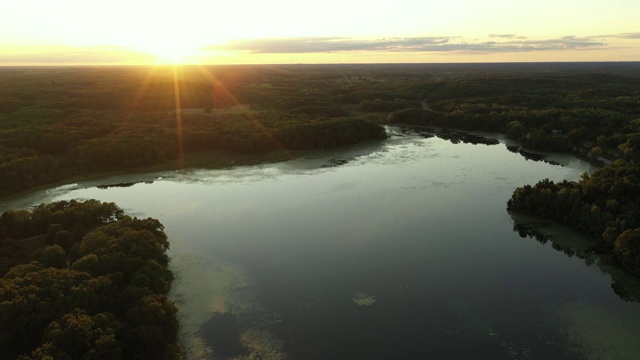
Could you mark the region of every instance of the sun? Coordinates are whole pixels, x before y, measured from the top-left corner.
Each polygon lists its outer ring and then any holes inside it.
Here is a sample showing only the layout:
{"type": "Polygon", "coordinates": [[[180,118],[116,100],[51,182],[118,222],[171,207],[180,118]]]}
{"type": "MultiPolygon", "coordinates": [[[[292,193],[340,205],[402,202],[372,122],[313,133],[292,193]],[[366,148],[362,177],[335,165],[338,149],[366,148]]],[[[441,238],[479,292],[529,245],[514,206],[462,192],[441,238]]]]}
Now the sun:
{"type": "Polygon", "coordinates": [[[136,24],[136,29],[124,26],[114,30],[101,37],[101,43],[118,45],[129,49],[141,55],[140,57],[151,63],[172,65],[187,64],[195,65],[210,62],[212,57],[216,57],[216,46],[229,40],[230,32],[222,31],[226,26],[217,21],[212,25],[206,18],[186,16],[179,16],[186,10],[182,8],[166,7],[154,12],[154,17],[145,17],[136,24]]]}
{"type": "Polygon", "coordinates": [[[175,65],[182,64],[191,64],[200,62],[199,56],[201,53],[198,46],[187,44],[165,43],[161,43],[159,44],[147,44],[135,47],[139,50],[150,55],[155,59],[155,63],[160,65],[165,64],[171,64],[175,65]]]}
{"type": "Polygon", "coordinates": [[[206,58],[207,48],[210,44],[210,39],[186,33],[178,27],[176,28],[167,28],[156,31],[137,34],[131,34],[126,41],[126,46],[135,51],[144,54],[156,64],[163,65],[199,64],[206,58]]]}
{"type": "Polygon", "coordinates": [[[197,56],[197,52],[193,49],[181,48],[171,48],[169,49],[165,49],[159,50],[155,52],[156,63],[161,64],[185,64],[197,62],[196,60],[197,56]]]}

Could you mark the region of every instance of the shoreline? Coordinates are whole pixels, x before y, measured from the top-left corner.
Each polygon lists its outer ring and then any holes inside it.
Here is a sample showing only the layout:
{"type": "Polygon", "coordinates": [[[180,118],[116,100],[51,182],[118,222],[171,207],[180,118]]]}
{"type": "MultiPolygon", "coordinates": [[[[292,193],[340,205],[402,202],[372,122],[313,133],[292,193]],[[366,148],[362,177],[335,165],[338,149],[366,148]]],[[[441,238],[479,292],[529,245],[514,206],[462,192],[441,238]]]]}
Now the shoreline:
{"type": "Polygon", "coordinates": [[[84,174],[78,174],[65,177],[60,180],[53,182],[39,185],[10,194],[0,195],[0,202],[7,202],[47,189],[54,188],[70,184],[84,182],[88,182],[110,177],[161,172],[164,171],[176,171],[188,169],[222,169],[235,166],[240,166],[253,165],[270,162],[279,162],[294,159],[302,156],[312,151],[287,151],[282,150],[265,153],[255,154],[242,154],[228,153],[217,151],[208,151],[185,154],[182,160],[178,159],[172,159],[165,162],[154,165],[101,172],[95,172],[84,174]]]}
{"type": "MultiPolygon", "coordinates": [[[[291,160],[323,151],[343,148],[339,148],[308,150],[275,150],[264,153],[250,153],[244,154],[219,151],[199,151],[185,154],[182,160],[177,158],[153,165],[108,171],[71,175],[54,182],[39,185],[9,194],[0,195],[0,203],[7,202],[44,190],[75,183],[89,182],[105,178],[138,174],[147,174],[166,171],[176,171],[190,169],[222,169],[237,166],[244,166],[291,160]]],[[[551,156],[560,154],[571,156],[586,162],[597,169],[603,166],[592,159],[587,159],[574,152],[564,153],[557,153],[528,149],[515,140],[508,138],[506,134],[498,132],[466,130],[459,128],[448,128],[406,123],[379,124],[383,128],[387,126],[399,128],[405,127],[438,132],[457,132],[470,134],[497,140],[508,145],[516,145],[527,151],[545,156],[551,156]]],[[[366,143],[370,140],[344,146],[346,147],[366,143]]]]}
{"type": "MultiPolygon", "coordinates": [[[[352,144],[324,149],[302,150],[290,150],[284,149],[258,153],[235,153],[219,151],[199,151],[185,154],[182,160],[177,158],[153,165],[116,170],[73,175],[65,177],[58,181],[39,185],[10,194],[0,195],[0,204],[10,202],[36,193],[45,190],[73,184],[95,182],[105,179],[135,175],[139,176],[141,181],[145,181],[143,175],[147,175],[171,171],[184,171],[198,169],[207,169],[211,170],[224,169],[240,166],[247,166],[287,161],[332,151],[347,150],[353,147],[363,146],[374,143],[379,143],[384,140],[369,139],[352,144]]],[[[96,185],[113,185],[110,183],[100,183],[96,185]]],[[[116,185],[120,182],[129,182],[128,181],[113,181],[116,185]]]]}

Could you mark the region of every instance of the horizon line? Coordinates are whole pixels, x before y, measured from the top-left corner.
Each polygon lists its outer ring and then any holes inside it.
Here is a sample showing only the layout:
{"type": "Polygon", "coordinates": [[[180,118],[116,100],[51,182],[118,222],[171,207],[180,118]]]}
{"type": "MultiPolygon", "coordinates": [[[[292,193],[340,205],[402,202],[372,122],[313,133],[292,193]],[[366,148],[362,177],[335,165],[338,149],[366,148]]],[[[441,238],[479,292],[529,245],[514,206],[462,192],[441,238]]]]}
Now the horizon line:
{"type": "Polygon", "coordinates": [[[62,68],[85,67],[187,67],[230,66],[299,66],[338,65],[349,65],[353,66],[360,65],[459,65],[502,64],[619,64],[624,63],[631,64],[636,63],[640,64],[640,60],[602,60],[598,61],[590,60],[567,61],[560,60],[556,61],[512,61],[462,62],[363,62],[348,62],[288,63],[221,63],[195,64],[191,63],[179,64],[126,64],[102,63],[93,64],[89,63],[85,64],[16,64],[6,65],[0,63],[0,68],[62,68]]]}

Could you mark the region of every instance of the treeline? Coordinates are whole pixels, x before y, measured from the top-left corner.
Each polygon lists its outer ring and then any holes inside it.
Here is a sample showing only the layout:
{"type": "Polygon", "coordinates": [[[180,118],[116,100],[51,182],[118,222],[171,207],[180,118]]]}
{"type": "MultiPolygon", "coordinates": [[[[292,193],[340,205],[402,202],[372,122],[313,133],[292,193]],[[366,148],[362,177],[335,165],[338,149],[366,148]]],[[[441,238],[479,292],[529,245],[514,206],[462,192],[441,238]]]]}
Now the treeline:
{"type": "MultiPolygon", "coordinates": [[[[99,69],[32,70],[25,73],[0,73],[0,81],[11,79],[15,82],[0,89],[0,99],[4,93],[5,104],[15,100],[20,106],[6,106],[0,117],[0,195],[6,195],[35,186],[55,182],[77,174],[128,169],[160,164],[192,152],[207,151],[247,154],[262,154],[269,151],[321,149],[351,144],[365,140],[386,138],[385,130],[375,121],[367,120],[326,96],[310,90],[257,88],[240,74],[229,73],[220,75],[226,81],[198,77],[191,73],[183,74],[176,86],[181,89],[177,96],[169,73],[151,74],[149,82],[144,84],[140,69],[99,69]],[[181,107],[176,114],[176,95],[181,107]],[[101,99],[102,106],[96,106],[97,98],[101,99]],[[55,90],[44,90],[48,84],[55,90]],[[257,101],[248,104],[239,101],[257,101]],[[208,88],[202,84],[212,82],[208,88]]],[[[316,84],[300,84],[302,89],[316,84]]],[[[250,81],[261,81],[259,76],[250,81]]]]}
{"type": "Polygon", "coordinates": [[[6,211],[0,217],[0,344],[3,359],[179,359],[177,308],[166,296],[174,276],[168,269],[167,250],[169,246],[163,227],[157,220],[131,218],[113,203],[102,203],[96,200],[89,200],[84,202],[66,201],[38,205],[31,211],[24,210],[6,211]]]}
{"type": "Polygon", "coordinates": [[[545,179],[533,186],[527,185],[516,189],[508,203],[508,210],[529,213],[559,221],[585,233],[594,241],[594,247],[600,252],[609,252],[614,254],[625,269],[636,276],[640,276],[640,166],[619,160],[614,163],[599,170],[591,175],[584,173],[579,181],[564,181],[557,183],[545,179]]]}
{"type": "Polygon", "coordinates": [[[417,106],[401,108],[391,113],[387,121],[391,123],[406,123],[472,130],[502,132],[528,148],[542,151],[571,152],[594,159],[622,159],[639,161],[640,151],[637,146],[640,141],[640,88],[636,85],[640,79],[640,70],[631,68],[628,74],[552,72],[550,74],[515,74],[503,72],[484,79],[455,79],[420,86],[428,100],[429,110],[417,106]]]}
{"type": "Polygon", "coordinates": [[[129,169],[162,163],[178,157],[180,144],[185,153],[200,151],[217,151],[235,153],[262,153],[281,149],[296,150],[322,149],[350,144],[369,139],[382,139],[386,137],[384,129],[374,122],[345,117],[311,116],[302,112],[265,111],[256,113],[182,114],[179,125],[175,115],[163,113],[140,113],[122,114],[120,119],[117,113],[93,116],[86,113],[47,123],[25,120],[25,126],[0,129],[0,194],[6,194],[41,184],[56,181],[68,176],[90,172],[129,169]]]}

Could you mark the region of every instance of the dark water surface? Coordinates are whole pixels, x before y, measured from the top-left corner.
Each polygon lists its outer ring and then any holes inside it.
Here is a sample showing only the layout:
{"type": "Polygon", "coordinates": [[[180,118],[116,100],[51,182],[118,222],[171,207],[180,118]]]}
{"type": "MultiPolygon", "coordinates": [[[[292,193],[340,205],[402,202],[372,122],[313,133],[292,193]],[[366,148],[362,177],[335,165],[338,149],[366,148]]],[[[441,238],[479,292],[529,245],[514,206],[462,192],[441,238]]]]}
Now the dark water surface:
{"type": "Polygon", "coordinates": [[[75,184],[42,192],[2,205],[1,209],[27,206],[38,202],[77,198],[91,198],[115,202],[131,215],[157,217],[165,226],[171,242],[171,266],[177,278],[171,295],[179,307],[183,342],[188,358],[344,359],[637,359],[640,354],[640,304],[623,301],[611,291],[611,277],[577,257],[570,257],[532,239],[520,237],[505,206],[514,188],[546,178],[576,180],[590,166],[573,158],[556,156],[549,162],[529,160],[506,146],[503,139],[496,145],[478,144],[398,133],[388,141],[329,152],[287,162],[221,170],[201,170],[112,178],[91,184],[75,184]]]}

